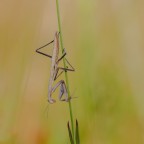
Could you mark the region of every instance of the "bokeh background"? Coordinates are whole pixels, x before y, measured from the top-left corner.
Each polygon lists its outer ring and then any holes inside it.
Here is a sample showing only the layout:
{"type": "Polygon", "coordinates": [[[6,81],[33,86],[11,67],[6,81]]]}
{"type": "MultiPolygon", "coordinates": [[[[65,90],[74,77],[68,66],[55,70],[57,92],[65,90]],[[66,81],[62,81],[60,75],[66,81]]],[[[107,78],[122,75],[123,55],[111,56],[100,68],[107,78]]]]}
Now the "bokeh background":
{"type": "MultiPolygon", "coordinates": [[[[70,88],[71,94],[79,98],[72,100],[74,119],[78,118],[80,131],[81,144],[144,144],[144,51],[144,1],[140,0],[88,0],[59,0],[60,6],[61,17],[64,46],[67,52],[67,57],[76,70],[76,72],[68,74],[69,78],[70,88]]],[[[50,60],[42,55],[35,53],[35,49],[45,44],[53,39],[55,33],[58,29],[56,13],[56,5],[54,0],[7,0],[1,1],[0,8],[0,144],[65,144],[69,143],[67,128],[66,124],[69,120],[69,111],[67,103],[57,101],[54,105],[48,105],[47,98],[47,91],[50,68],[50,60]]],[[[53,95],[56,99],[58,91],[53,95]]],[[[62,75],[59,79],[65,79],[62,75]]]]}

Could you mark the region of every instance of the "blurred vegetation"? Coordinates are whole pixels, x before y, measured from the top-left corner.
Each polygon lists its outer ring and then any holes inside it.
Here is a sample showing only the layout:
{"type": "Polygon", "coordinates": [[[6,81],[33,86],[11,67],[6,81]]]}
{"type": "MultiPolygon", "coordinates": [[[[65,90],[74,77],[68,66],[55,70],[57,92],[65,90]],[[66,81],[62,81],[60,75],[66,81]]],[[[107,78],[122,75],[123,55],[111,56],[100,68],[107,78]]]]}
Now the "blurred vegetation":
{"type": "MultiPolygon", "coordinates": [[[[143,16],[144,10],[143,8],[144,2],[140,0],[136,1],[113,0],[109,1],[92,0],[88,1],[83,0],[75,1],[68,1],[60,0],[60,6],[62,22],[62,26],[64,45],[68,53],[67,57],[74,67],[75,65],[76,73],[69,73],[70,86],[71,92],[79,98],[72,100],[75,118],[79,121],[80,138],[82,144],[144,144],[144,108],[143,104],[144,100],[144,63],[143,65],[144,57],[144,20],[143,16]]],[[[67,128],[67,122],[69,118],[68,104],[59,102],[53,105],[48,105],[47,98],[47,91],[50,63],[49,59],[35,53],[35,49],[44,44],[52,40],[57,29],[57,22],[55,1],[49,0],[36,1],[20,0],[16,0],[10,1],[6,0],[1,2],[0,9],[0,101],[0,144],[54,144],[69,143],[67,128]]],[[[58,93],[53,94],[56,97],[58,93]]],[[[64,79],[63,75],[60,79],[64,79]]]]}

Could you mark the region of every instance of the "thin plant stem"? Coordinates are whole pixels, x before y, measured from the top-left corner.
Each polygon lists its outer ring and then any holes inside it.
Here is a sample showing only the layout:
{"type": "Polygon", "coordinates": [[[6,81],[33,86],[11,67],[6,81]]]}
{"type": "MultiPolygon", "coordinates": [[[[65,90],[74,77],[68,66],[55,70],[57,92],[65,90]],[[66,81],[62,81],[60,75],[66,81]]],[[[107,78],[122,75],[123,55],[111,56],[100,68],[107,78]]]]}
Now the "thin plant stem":
{"type": "MultiPolygon", "coordinates": [[[[61,50],[63,51],[64,50],[63,41],[62,33],[61,26],[60,14],[59,9],[59,4],[58,0],[56,0],[57,15],[58,21],[58,25],[60,34],[60,38],[61,50]]],[[[74,127],[73,118],[72,105],[70,100],[69,103],[69,108],[70,114],[71,124],[72,130],[73,140],[74,138],[74,127]]],[[[68,94],[69,99],[70,97],[70,95],[69,84],[67,72],[65,72],[65,77],[67,88],[68,94]]],[[[63,59],[63,63],[65,68],[66,68],[66,62],[64,57],[63,59]]]]}

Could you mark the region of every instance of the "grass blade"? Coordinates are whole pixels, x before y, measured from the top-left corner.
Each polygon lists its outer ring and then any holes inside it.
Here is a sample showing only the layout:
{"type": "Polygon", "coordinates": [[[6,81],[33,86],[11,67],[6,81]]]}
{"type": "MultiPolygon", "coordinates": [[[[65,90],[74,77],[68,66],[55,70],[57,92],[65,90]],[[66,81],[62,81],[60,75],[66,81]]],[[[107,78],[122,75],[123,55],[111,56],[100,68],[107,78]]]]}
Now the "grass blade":
{"type": "Polygon", "coordinates": [[[79,131],[77,118],[76,120],[76,133],[75,134],[76,144],[80,144],[79,131]]]}
{"type": "MultiPolygon", "coordinates": [[[[60,17],[59,4],[59,0],[56,0],[56,4],[57,14],[58,24],[60,35],[60,40],[61,50],[63,51],[64,50],[63,39],[62,34],[61,21],[60,17]]],[[[69,103],[69,109],[71,122],[72,134],[73,138],[74,136],[74,128],[73,117],[72,106],[71,101],[67,102],[69,103]]],[[[69,98],[70,98],[70,93],[69,84],[68,75],[66,71],[65,73],[65,79],[67,87],[67,90],[69,98]]],[[[66,62],[65,57],[63,60],[64,68],[66,68],[66,62]]]]}
{"type": "Polygon", "coordinates": [[[67,125],[68,127],[69,136],[71,144],[74,144],[74,140],[73,139],[71,130],[69,125],[69,121],[67,125]]]}

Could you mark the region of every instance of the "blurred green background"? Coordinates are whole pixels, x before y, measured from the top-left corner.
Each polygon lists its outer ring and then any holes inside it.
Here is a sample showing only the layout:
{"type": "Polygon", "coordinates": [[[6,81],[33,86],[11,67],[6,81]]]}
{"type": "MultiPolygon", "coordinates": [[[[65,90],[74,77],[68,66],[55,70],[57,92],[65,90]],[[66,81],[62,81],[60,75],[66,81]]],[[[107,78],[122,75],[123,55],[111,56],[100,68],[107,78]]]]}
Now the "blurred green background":
{"type": "MultiPolygon", "coordinates": [[[[76,73],[68,73],[71,93],[79,98],[72,100],[74,119],[78,118],[80,131],[81,144],[144,144],[144,59],[144,1],[140,0],[113,0],[109,1],[105,0],[72,0],[59,0],[60,6],[61,17],[64,46],[67,52],[67,57],[76,70],[76,73]]],[[[47,98],[47,91],[50,68],[50,60],[42,55],[35,53],[35,49],[45,44],[53,39],[55,31],[58,30],[56,12],[56,5],[54,0],[12,0],[1,1],[0,8],[0,144],[67,144],[69,141],[66,123],[69,119],[69,111],[67,103],[57,101],[54,105],[48,105],[47,98]]],[[[58,90],[53,96],[56,98],[58,94],[58,90]]],[[[65,79],[62,75],[59,79],[65,79]]]]}

